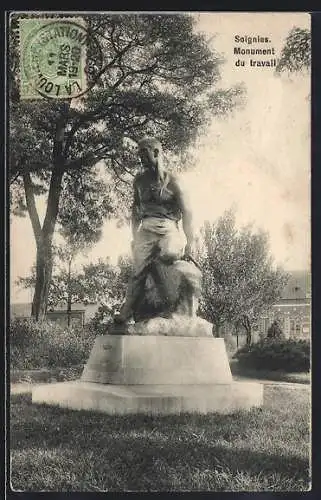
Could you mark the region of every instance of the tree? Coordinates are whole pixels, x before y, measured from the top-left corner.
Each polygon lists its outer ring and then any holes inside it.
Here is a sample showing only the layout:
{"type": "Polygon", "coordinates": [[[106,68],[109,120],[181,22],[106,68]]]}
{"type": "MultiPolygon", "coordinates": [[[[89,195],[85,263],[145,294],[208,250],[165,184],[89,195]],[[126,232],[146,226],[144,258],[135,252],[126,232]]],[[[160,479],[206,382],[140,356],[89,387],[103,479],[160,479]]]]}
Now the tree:
{"type": "Polygon", "coordinates": [[[238,231],[235,226],[235,214],[232,209],[224,213],[215,224],[206,222],[202,230],[203,246],[198,256],[202,269],[202,296],[200,302],[200,314],[215,325],[215,336],[219,336],[221,327],[226,323],[231,324],[241,325],[246,329],[248,343],[251,343],[251,333],[253,324],[258,317],[276,302],[287,280],[287,276],[281,268],[274,268],[272,259],[269,253],[268,238],[267,234],[261,231],[253,232],[251,226],[245,227],[238,231]]]}
{"type": "MultiPolygon", "coordinates": [[[[131,270],[131,260],[127,257],[120,257],[117,266],[112,265],[108,260],[104,261],[100,259],[97,263],[84,264],[81,269],[77,271],[72,268],[73,262],[75,257],[78,253],[75,248],[65,247],[59,247],[56,253],[60,259],[55,262],[48,298],[48,306],[53,308],[62,303],[67,304],[68,326],[70,323],[71,304],[80,303],[87,304],[92,303],[99,304],[101,310],[98,315],[100,320],[111,318],[112,314],[119,308],[124,298],[129,277],[131,270]]],[[[31,276],[26,278],[20,278],[17,284],[26,288],[33,288],[36,278],[34,267],[31,276]]]]}
{"type": "MultiPolygon", "coordinates": [[[[48,307],[53,308],[60,304],[66,304],[68,327],[70,324],[71,320],[72,304],[83,301],[83,292],[79,280],[78,274],[74,268],[75,259],[80,253],[84,253],[89,249],[90,245],[79,241],[75,241],[68,239],[63,244],[57,245],[53,245],[53,271],[51,277],[47,303],[48,307]]],[[[16,283],[26,289],[34,289],[36,285],[36,266],[34,265],[31,270],[31,275],[27,277],[19,277],[16,283]]]]}
{"type": "Polygon", "coordinates": [[[82,288],[87,301],[94,303],[99,303],[104,305],[108,308],[110,312],[120,307],[125,295],[128,281],[131,271],[131,260],[127,257],[120,257],[117,266],[111,265],[108,260],[104,262],[101,258],[97,263],[92,263],[84,266],[81,275],[79,276],[82,288]]]}
{"type": "MultiPolygon", "coordinates": [[[[105,196],[96,188],[96,199],[90,197],[92,186],[89,178],[89,182],[85,187],[80,185],[82,192],[83,200],[90,204],[89,208],[77,205],[73,196],[66,196],[62,195],[62,207],[60,211],[58,235],[64,239],[62,243],[58,243],[53,242],[52,248],[53,252],[53,272],[48,287],[49,287],[47,305],[51,307],[55,307],[60,303],[67,303],[67,310],[68,326],[70,325],[72,304],[80,301],[82,295],[77,274],[74,268],[76,257],[80,254],[86,254],[89,249],[100,239],[103,220],[102,214],[105,210],[100,206],[106,202],[105,196]],[[77,217],[73,216],[77,212],[77,217]]],[[[37,266],[32,267],[32,273],[30,277],[18,279],[17,284],[27,288],[33,288],[37,286],[37,266]]]]}
{"type": "MultiPolygon", "coordinates": [[[[83,298],[83,295],[79,281],[79,277],[73,268],[73,258],[64,251],[63,254],[65,258],[63,259],[64,266],[53,263],[53,270],[51,278],[48,296],[48,308],[51,309],[56,307],[61,304],[66,304],[66,310],[68,322],[68,326],[70,325],[72,306],[73,304],[81,302],[83,298]]],[[[21,277],[16,281],[17,285],[27,289],[34,289],[36,282],[36,266],[33,266],[31,270],[31,275],[27,277],[21,277]]]]}
{"type": "Polygon", "coordinates": [[[98,309],[90,324],[98,331],[100,327],[106,328],[106,326],[112,319],[115,312],[119,310],[124,300],[128,282],[132,271],[132,263],[130,258],[123,256],[119,258],[117,266],[112,268],[107,264],[100,260],[97,264],[91,264],[84,268],[84,274],[87,284],[86,288],[94,291],[94,296],[91,297],[92,301],[99,304],[98,309]]]}
{"type": "MultiPolygon", "coordinates": [[[[54,307],[61,302],[67,304],[68,325],[70,324],[72,304],[78,301],[79,295],[77,277],[73,268],[77,255],[86,253],[101,237],[104,215],[109,212],[109,195],[104,192],[103,187],[98,181],[92,178],[91,171],[88,176],[86,186],[81,182],[76,183],[67,178],[61,196],[61,207],[58,220],[59,222],[56,234],[63,238],[63,242],[58,244],[53,241],[52,246],[52,271],[48,287],[47,306],[54,307]],[[68,185],[68,193],[66,187],[68,185]]],[[[17,283],[27,288],[35,288],[36,292],[32,306],[32,311],[38,307],[35,301],[38,297],[37,290],[40,284],[37,280],[39,259],[32,270],[32,276],[25,278],[20,278],[17,283]]]]}
{"type": "Polygon", "coordinates": [[[102,216],[117,212],[117,200],[128,200],[128,187],[137,168],[134,145],[145,134],[157,135],[168,150],[175,154],[182,152],[193,142],[212,114],[221,115],[231,109],[242,94],[240,87],[224,90],[216,88],[219,76],[220,57],[210,51],[203,35],[195,34],[193,17],[185,15],[104,14],[84,16],[88,31],[99,39],[105,59],[102,70],[95,74],[96,84],[90,91],[77,100],[41,100],[19,101],[18,82],[18,41],[16,37],[17,17],[12,16],[9,77],[10,109],[10,160],[11,200],[16,214],[27,211],[31,220],[37,248],[36,281],[32,312],[37,320],[45,316],[53,265],[52,244],[56,224],[59,220],[62,201],[73,197],[76,204],[90,211],[91,205],[84,197],[84,191],[75,188],[82,184],[86,192],[89,178],[95,194],[97,175],[92,168],[99,163],[105,167],[105,182],[100,181],[107,198],[103,204],[102,216]],[[47,195],[45,218],[41,225],[35,199],[39,195],[47,195]]]}
{"type": "Polygon", "coordinates": [[[286,39],[285,44],[281,52],[280,58],[276,70],[279,73],[287,71],[291,73],[296,72],[300,72],[305,70],[310,71],[311,63],[311,34],[310,30],[297,27],[294,27],[289,33],[286,39]]]}

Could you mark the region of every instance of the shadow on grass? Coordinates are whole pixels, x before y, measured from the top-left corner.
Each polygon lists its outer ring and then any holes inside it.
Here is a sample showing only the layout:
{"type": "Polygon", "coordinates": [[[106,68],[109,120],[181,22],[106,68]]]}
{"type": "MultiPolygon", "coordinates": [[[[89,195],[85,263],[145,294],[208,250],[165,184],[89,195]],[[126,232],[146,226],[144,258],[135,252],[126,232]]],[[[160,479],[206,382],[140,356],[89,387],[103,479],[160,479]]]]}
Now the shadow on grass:
{"type": "MultiPolygon", "coordinates": [[[[100,480],[109,488],[117,488],[120,484],[130,490],[150,489],[151,484],[157,484],[159,488],[171,489],[173,484],[173,471],[179,471],[181,484],[188,484],[192,475],[192,469],[200,474],[216,471],[232,475],[243,473],[251,475],[270,474],[280,474],[291,479],[306,482],[309,474],[309,460],[298,453],[290,453],[275,440],[269,439],[272,429],[262,427],[261,410],[256,409],[246,413],[239,412],[228,415],[213,414],[209,415],[152,416],[136,415],[118,416],[48,407],[32,404],[30,395],[21,395],[12,397],[11,444],[11,452],[19,455],[21,463],[25,464],[26,458],[33,463],[31,467],[35,467],[34,458],[28,456],[44,450],[52,461],[52,456],[59,461],[61,469],[65,471],[64,459],[72,469],[80,459],[82,466],[82,472],[78,469],[73,473],[80,478],[87,473],[89,468],[100,475],[100,480]],[[250,440],[253,432],[261,432],[267,439],[255,444],[250,440]]],[[[13,460],[14,476],[19,464],[13,460]]]]}

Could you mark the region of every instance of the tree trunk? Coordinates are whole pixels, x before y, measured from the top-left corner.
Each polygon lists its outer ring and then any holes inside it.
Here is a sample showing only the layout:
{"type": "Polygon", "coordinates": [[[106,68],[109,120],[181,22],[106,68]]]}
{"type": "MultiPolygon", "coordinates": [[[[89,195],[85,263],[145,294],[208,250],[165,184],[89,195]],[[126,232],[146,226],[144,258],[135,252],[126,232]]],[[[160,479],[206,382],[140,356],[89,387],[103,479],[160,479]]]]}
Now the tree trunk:
{"type": "Polygon", "coordinates": [[[237,350],[239,347],[239,327],[237,324],[236,329],[236,336],[237,350]]]}
{"type": "Polygon", "coordinates": [[[52,241],[58,214],[60,194],[61,193],[65,162],[63,150],[64,144],[65,128],[70,102],[63,105],[61,116],[60,116],[56,123],[56,133],[54,138],[53,153],[53,167],[50,182],[46,212],[42,228],[41,227],[36,207],[33,183],[29,172],[24,173],[23,178],[27,206],[32,225],[37,246],[36,277],[36,282],[31,314],[37,321],[43,320],[46,315],[49,289],[52,273],[53,260],[52,255],[52,241]]]}
{"type": "Polygon", "coordinates": [[[221,325],[219,324],[215,324],[215,338],[219,338],[220,337],[220,333],[221,325]]]}
{"type": "Polygon", "coordinates": [[[252,342],[252,332],[251,325],[246,331],[246,345],[250,346],[252,342]]]}
{"type": "Polygon", "coordinates": [[[59,170],[53,171],[50,185],[46,215],[42,229],[38,238],[36,238],[37,244],[36,280],[36,282],[31,314],[38,321],[44,320],[47,309],[48,297],[53,265],[52,244],[53,235],[57,218],[63,172],[59,170]]]}
{"type": "Polygon", "coordinates": [[[246,316],[245,315],[244,322],[244,326],[246,330],[246,345],[249,346],[251,345],[252,341],[252,326],[250,321],[248,317],[246,316]]]}
{"type": "Polygon", "coordinates": [[[70,327],[71,321],[71,313],[72,299],[71,280],[71,262],[69,259],[68,266],[68,283],[67,287],[68,291],[67,298],[67,326],[70,327]]]}
{"type": "Polygon", "coordinates": [[[242,326],[245,328],[246,332],[246,345],[249,346],[251,345],[252,341],[252,325],[250,319],[247,315],[243,315],[242,319],[241,317],[242,326]]]}
{"type": "Polygon", "coordinates": [[[38,244],[36,262],[36,282],[32,305],[31,315],[38,321],[44,320],[47,312],[47,305],[50,281],[51,281],[52,269],[53,262],[52,261],[52,253],[51,242],[44,243],[38,244]]]}
{"type": "Polygon", "coordinates": [[[67,326],[70,327],[71,323],[71,304],[72,306],[71,301],[71,297],[69,294],[67,304],[67,326]]]}

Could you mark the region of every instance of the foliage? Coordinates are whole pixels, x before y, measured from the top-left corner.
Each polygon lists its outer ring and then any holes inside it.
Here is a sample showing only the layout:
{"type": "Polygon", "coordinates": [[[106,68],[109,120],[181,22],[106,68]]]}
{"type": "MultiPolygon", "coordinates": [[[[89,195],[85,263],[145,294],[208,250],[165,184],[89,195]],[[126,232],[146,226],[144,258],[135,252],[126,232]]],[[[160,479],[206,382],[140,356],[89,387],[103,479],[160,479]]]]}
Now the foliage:
{"type": "Polygon", "coordinates": [[[119,258],[117,267],[110,270],[102,260],[95,264],[91,264],[84,268],[88,282],[88,288],[92,290],[96,297],[92,296],[92,300],[101,303],[95,315],[90,321],[88,326],[98,333],[105,333],[107,325],[111,322],[115,312],[119,311],[125,297],[127,286],[132,269],[131,258],[124,256],[119,258]]]}
{"type": "MultiPolygon", "coordinates": [[[[108,320],[120,306],[124,298],[129,277],[131,270],[131,262],[129,258],[121,256],[116,267],[107,260],[99,259],[97,263],[84,264],[79,271],[75,271],[70,274],[63,266],[56,266],[51,280],[51,285],[49,293],[48,305],[53,308],[62,303],[67,304],[69,295],[72,304],[79,303],[87,304],[94,303],[100,304],[96,319],[98,322],[108,320]]],[[[34,286],[35,280],[35,274],[32,269],[32,276],[18,279],[17,284],[26,288],[30,288],[34,286]]]]}
{"type": "Polygon", "coordinates": [[[80,364],[85,363],[88,357],[95,338],[95,334],[89,330],[74,327],[64,328],[52,322],[36,322],[32,319],[26,319],[12,318],[10,325],[10,363],[12,368],[25,369],[30,369],[54,367],[67,367],[80,364]]]}
{"type": "Polygon", "coordinates": [[[198,257],[202,270],[202,294],[200,302],[200,312],[203,317],[214,324],[217,336],[221,326],[225,323],[234,324],[241,321],[245,316],[247,320],[245,324],[252,325],[262,313],[270,308],[277,300],[287,280],[287,276],[281,268],[274,268],[268,244],[268,235],[261,231],[253,232],[251,226],[245,227],[238,231],[235,226],[235,214],[232,209],[224,213],[215,224],[206,221],[202,231],[203,244],[198,251],[198,257]]]}
{"type": "MultiPolygon", "coordinates": [[[[12,93],[11,106],[11,127],[10,170],[12,179],[19,180],[25,171],[31,172],[34,178],[33,189],[35,195],[47,193],[53,162],[53,149],[58,121],[64,116],[65,138],[64,150],[65,166],[64,189],[68,197],[73,196],[75,201],[81,205],[83,200],[82,191],[88,189],[88,179],[93,185],[94,191],[100,187],[94,182],[97,174],[91,175],[91,167],[101,160],[112,177],[112,187],[121,191],[137,168],[135,153],[135,140],[146,134],[158,134],[166,149],[178,153],[185,149],[196,136],[201,126],[205,124],[211,113],[220,115],[228,112],[244,93],[238,87],[224,90],[215,88],[219,79],[219,68],[222,61],[218,55],[210,51],[203,36],[195,33],[192,16],[176,15],[85,15],[88,30],[98,39],[106,56],[104,70],[94,88],[76,102],[67,103],[51,100],[29,101],[19,101],[17,91],[12,93]]],[[[17,56],[11,59],[10,75],[11,91],[18,89],[17,41],[13,35],[11,43],[11,52],[17,56]]],[[[13,16],[13,30],[16,22],[13,16]]],[[[27,207],[21,203],[20,208],[27,207]]]]}
{"type": "Polygon", "coordinates": [[[106,333],[107,326],[111,323],[114,313],[120,308],[114,305],[110,306],[104,304],[100,304],[94,316],[88,321],[88,326],[91,330],[96,332],[96,335],[106,333]]]}
{"type": "Polygon", "coordinates": [[[305,340],[276,340],[267,338],[250,346],[243,346],[234,356],[242,366],[259,370],[282,370],[288,372],[308,372],[310,368],[310,342],[305,340]]]}
{"type": "Polygon", "coordinates": [[[81,283],[86,293],[86,297],[92,302],[96,302],[107,305],[112,310],[120,304],[124,297],[127,286],[127,284],[131,271],[131,259],[127,256],[123,256],[119,258],[117,266],[111,265],[108,261],[104,261],[100,258],[97,263],[88,264],[84,266],[81,278],[81,283]]]}
{"type": "Polygon", "coordinates": [[[268,329],[267,333],[267,337],[269,338],[276,339],[280,339],[285,336],[281,327],[280,322],[279,320],[274,320],[268,329]]]}
{"type": "Polygon", "coordinates": [[[311,63],[311,34],[310,30],[296,27],[294,27],[287,36],[276,70],[279,73],[287,71],[291,73],[294,72],[299,72],[305,70],[310,71],[311,63]]]}
{"type": "MultiPolygon", "coordinates": [[[[70,276],[66,269],[60,268],[54,272],[51,278],[48,299],[48,308],[51,309],[56,307],[60,304],[67,304],[69,298],[71,304],[78,303],[82,301],[84,295],[78,277],[78,273],[72,273],[70,276]]],[[[35,286],[36,280],[35,266],[33,266],[31,270],[31,276],[25,277],[21,277],[16,281],[17,285],[27,289],[31,289],[35,286]]]]}
{"type": "Polygon", "coordinates": [[[106,219],[110,217],[114,212],[114,205],[112,193],[103,178],[98,167],[94,167],[81,174],[78,172],[65,174],[60,200],[57,222],[58,222],[59,232],[71,247],[79,246],[81,248],[91,246],[100,240],[102,233],[102,227],[106,219]]]}
{"type": "MultiPolygon", "coordinates": [[[[77,231],[76,226],[70,227],[66,226],[60,229],[60,233],[64,238],[64,243],[54,244],[53,249],[54,260],[53,263],[53,272],[51,276],[48,298],[48,304],[49,308],[53,308],[62,303],[65,303],[70,308],[72,304],[83,301],[84,296],[77,272],[74,269],[75,258],[80,254],[85,254],[99,237],[99,231],[93,233],[89,240],[87,235],[77,231]]],[[[26,277],[19,277],[16,282],[17,285],[27,289],[31,289],[35,287],[36,281],[36,265],[31,267],[31,275],[26,277]]]]}

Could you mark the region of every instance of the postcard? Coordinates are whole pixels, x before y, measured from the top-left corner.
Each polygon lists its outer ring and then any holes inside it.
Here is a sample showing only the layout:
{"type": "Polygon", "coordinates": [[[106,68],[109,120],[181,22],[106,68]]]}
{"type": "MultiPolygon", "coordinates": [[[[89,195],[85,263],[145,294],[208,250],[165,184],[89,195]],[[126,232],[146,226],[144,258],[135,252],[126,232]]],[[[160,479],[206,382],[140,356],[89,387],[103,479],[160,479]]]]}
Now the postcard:
{"type": "Polygon", "coordinates": [[[7,178],[10,185],[10,428],[10,484],[13,491],[101,492],[122,491],[306,491],[311,488],[310,367],[311,332],[310,185],[311,17],[305,12],[167,12],[13,11],[8,14],[7,75],[7,178]]]}

